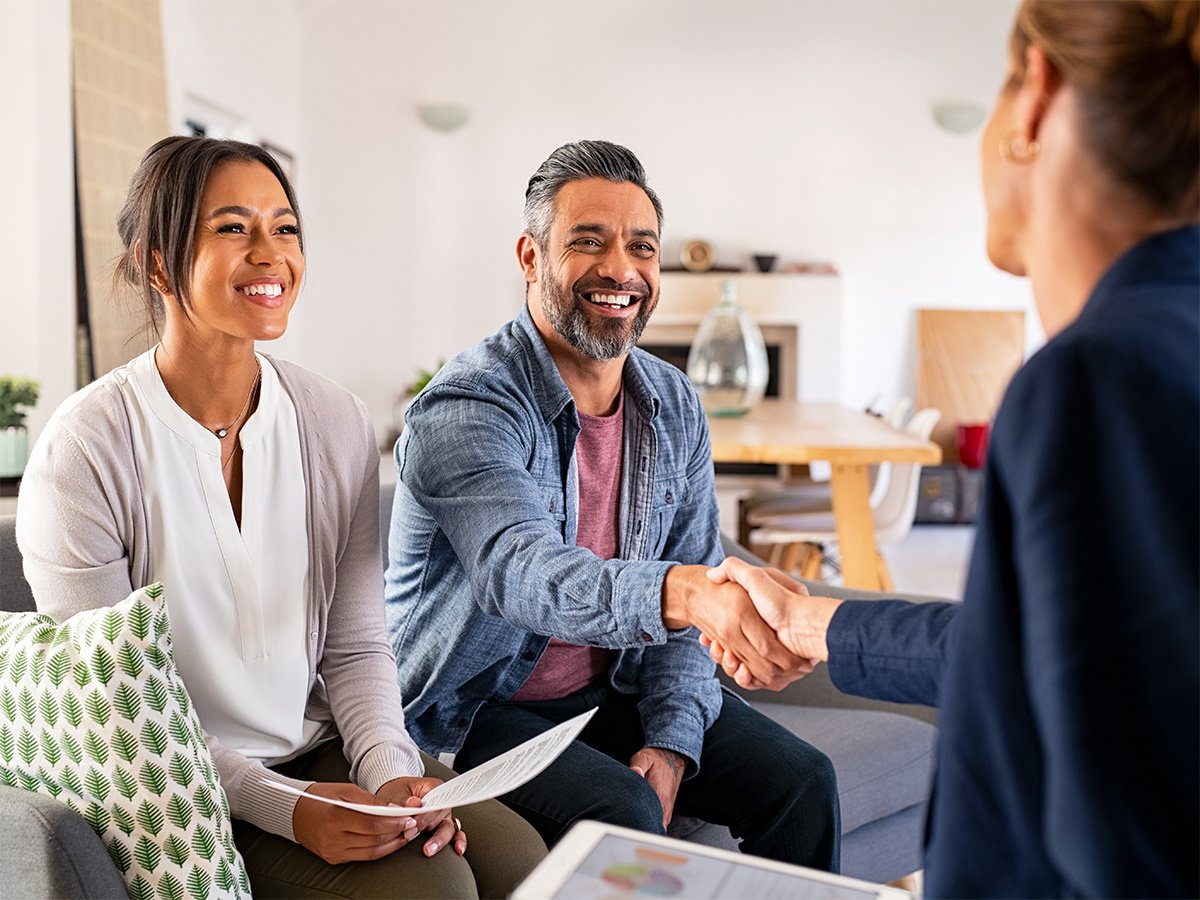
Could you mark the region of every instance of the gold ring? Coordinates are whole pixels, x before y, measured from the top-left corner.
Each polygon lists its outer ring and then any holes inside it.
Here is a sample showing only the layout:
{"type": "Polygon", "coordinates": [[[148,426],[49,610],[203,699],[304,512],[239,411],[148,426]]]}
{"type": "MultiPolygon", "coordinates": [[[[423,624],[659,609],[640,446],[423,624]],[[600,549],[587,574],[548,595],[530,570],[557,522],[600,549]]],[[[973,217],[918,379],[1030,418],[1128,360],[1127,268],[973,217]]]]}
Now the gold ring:
{"type": "Polygon", "coordinates": [[[462,831],[462,825],[460,819],[456,817],[452,817],[456,828],[456,832],[462,831]]]}

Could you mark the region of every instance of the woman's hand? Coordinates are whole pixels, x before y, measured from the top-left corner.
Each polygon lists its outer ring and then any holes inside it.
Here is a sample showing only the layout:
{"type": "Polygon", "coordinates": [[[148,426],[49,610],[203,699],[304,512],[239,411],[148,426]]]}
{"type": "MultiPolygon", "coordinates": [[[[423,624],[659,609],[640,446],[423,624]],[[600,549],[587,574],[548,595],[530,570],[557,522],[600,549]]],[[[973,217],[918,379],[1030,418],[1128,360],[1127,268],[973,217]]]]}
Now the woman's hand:
{"type": "MultiPolygon", "coordinates": [[[[416,819],[407,811],[398,807],[396,818],[375,816],[324,803],[318,800],[301,797],[293,810],[293,830],[297,842],[331,864],[379,859],[399,849],[419,833],[416,819]]],[[[378,805],[378,798],[352,784],[316,782],[305,789],[308,794],[361,804],[378,805]]]]}
{"type": "Polygon", "coordinates": [[[377,797],[387,803],[397,803],[409,809],[416,817],[416,828],[419,832],[434,831],[422,849],[426,856],[432,856],[452,842],[455,852],[460,856],[465,854],[467,843],[466,835],[451,810],[440,810],[417,816],[420,805],[420,799],[442,783],[441,779],[429,777],[400,777],[386,783],[378,790],[377,797]]]}

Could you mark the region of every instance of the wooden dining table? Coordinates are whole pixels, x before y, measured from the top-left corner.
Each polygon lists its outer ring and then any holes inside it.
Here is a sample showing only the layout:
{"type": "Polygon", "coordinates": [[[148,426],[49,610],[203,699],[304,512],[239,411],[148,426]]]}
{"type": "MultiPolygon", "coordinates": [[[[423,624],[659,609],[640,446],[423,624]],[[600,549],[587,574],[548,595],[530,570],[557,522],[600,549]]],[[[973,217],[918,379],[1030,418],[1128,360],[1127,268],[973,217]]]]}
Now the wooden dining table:
{"type": "Polygon", "coordinates": [[[711,416],[709,421],[714,462],[797,464],[827,461],[831,468],[832,505],[840,550],[843,582],[849,587],[878,590],[882,587],[876,560],[877,551],[867,466],[884,462],[935,465],[942,460],[941,446],[890,426],[877,416],[831,403],[816,403],[765,398],[745,415],[733,417],[711,416]]]}

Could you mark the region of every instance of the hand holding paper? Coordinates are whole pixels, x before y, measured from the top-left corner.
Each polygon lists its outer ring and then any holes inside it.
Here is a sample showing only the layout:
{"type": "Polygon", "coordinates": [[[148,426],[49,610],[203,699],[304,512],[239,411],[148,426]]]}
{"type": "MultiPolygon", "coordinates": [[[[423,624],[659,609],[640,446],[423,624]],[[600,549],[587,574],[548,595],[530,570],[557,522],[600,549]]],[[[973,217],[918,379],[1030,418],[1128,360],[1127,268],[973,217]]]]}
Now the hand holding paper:
{"type": "Polygon", "coordinates": [[[483,764],[437,787],[424,796],[420,807],[401,807],[350,802],[303,792],[281,782],[270,782],[271,787],[287,793],[306,797],[374,816],[397,817],[443,810],[479,802],[504,794],[527,782],[542,771],[574,740],[597,710],[593,709],[554,727],[483,764]]]}

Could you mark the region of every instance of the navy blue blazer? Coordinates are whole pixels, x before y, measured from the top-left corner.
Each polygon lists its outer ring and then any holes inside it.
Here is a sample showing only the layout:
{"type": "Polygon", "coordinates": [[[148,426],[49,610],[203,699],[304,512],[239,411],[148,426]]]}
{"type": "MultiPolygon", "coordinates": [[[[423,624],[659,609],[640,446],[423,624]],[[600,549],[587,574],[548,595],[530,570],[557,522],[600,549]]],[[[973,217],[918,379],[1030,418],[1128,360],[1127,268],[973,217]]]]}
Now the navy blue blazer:
{"type": "Polygon", "coordinates": [[[940,705],[938,762],[926,836],[926,895],[933,897],[1195,897],[1200,896],[1200,387],[1200,229],[1191,227],[1154,236],[1123,255],[1101,279],[1078,319],[1043,347],[1015,376],[995,420],[975,545],[963,604],[846,601],[829,627],[830,675],[842,691],[893,700],[940,705]]]}

